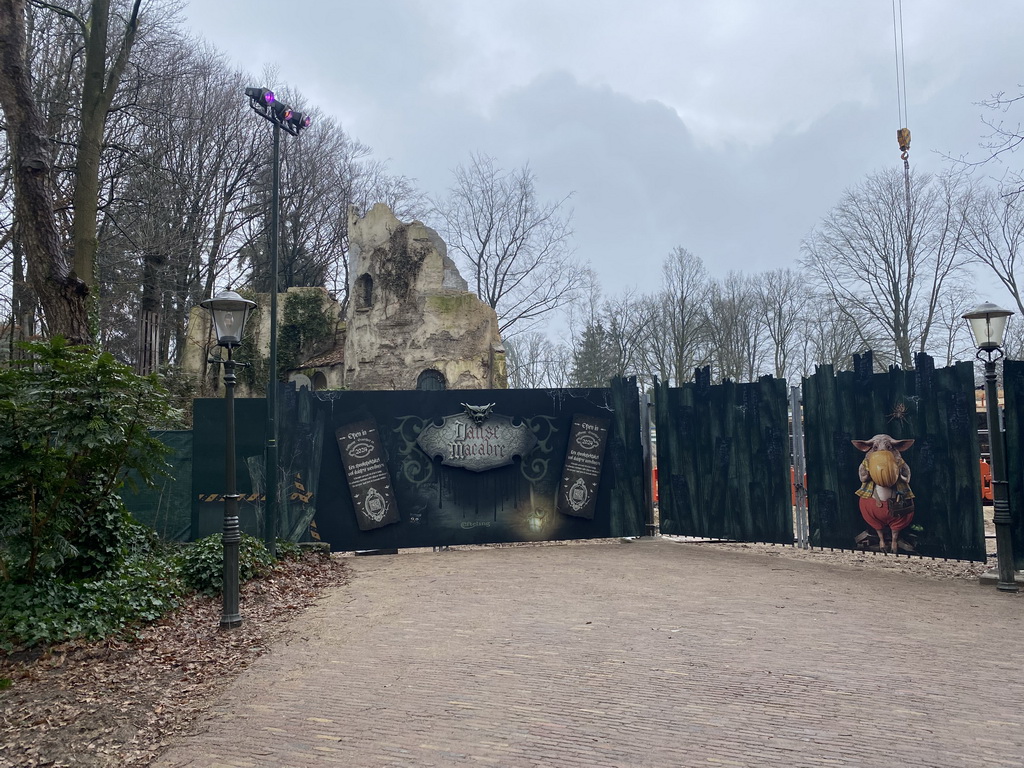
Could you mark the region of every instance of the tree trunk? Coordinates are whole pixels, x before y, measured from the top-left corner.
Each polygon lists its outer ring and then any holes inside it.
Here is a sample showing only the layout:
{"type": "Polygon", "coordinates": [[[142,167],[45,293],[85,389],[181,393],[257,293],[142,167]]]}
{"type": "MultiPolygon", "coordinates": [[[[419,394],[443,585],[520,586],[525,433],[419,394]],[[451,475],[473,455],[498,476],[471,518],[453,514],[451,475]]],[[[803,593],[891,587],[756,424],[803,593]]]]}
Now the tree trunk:
{"type": "Polygon", "coordinates": [[[99,177],[106,118],[129,56],[135,38],[140,0],[135,0],[118,54],[108,71],[106,63],[110,0],[91,0],[90,21],[87,26],[85,68],[82,95],[81,125],[77,149],[76,176],[73,206],[74,273],[91,289],[95,287],[95,261],[98,248],[97,225],[99,206],[99,177]]]}
{"type": "Polygon", "coordinates": [[[74,343],[87,343],[90,339],[86,302],[89,287],[74,275],[68,254],[64,251],[53,207],[52,153],[42,117],[34,100],[27,57],[25,27],[25,0],[0,0],[0,103],[6,116],[8,140],[10,146],[15,197],[15,216],[20,228],[29,280],[41,304],[50,334],[61,334],[74,343]]]}
{"type": "Polygon", "coordinates": [[[142,289],[139,324],[139,351],[136,371],[142,375],[148,375],[158,371],[160,363],[160,312],[162,307],[160,275],[166,260],[162,253],[150,249],[144,254],[142,289]]]}

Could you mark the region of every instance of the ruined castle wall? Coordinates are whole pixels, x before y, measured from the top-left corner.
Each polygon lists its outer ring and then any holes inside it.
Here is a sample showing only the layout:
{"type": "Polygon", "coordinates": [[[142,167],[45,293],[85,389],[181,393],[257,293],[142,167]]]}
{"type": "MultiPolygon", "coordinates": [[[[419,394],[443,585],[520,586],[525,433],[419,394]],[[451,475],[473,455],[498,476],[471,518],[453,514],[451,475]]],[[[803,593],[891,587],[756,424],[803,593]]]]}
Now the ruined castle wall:
{"type": "Polygon", "coordinates": [[[345,351],[345,384],[348,389],[415,389],[423,371],[435,371],[443,375],[447,388],[476,389],[506,386],[503,351],[495,312],[472,293],[447,254],[446,246],[436,232],[419,222],[404,223],[398,220],[386,205],[378,204],[362,217],[350,212],[350,294],[345,351]]]}

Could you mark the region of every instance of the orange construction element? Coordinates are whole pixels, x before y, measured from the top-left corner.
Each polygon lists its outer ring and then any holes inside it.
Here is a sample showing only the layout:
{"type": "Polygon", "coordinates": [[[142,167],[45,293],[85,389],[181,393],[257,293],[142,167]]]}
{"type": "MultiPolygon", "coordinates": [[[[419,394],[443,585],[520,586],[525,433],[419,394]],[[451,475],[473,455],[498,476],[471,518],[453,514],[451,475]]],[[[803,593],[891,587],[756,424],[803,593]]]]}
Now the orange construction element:
{"type": "MultiPolygon", "coordinates": [[[[796,506],[795,468],[790,467],[791,481],[792,505],[796,506]]],[[[805,473],[803,481],[803,486],[806,491],[807,485],[807,476],[805,473]]],[[[808,506],[808,500],[805,495],[805,506],[808,506]]]]}
{"type": "Polygon", "coordinates": [[[981,484],[982,500],[993,501],[992,486],[992,474],[990,465],[985,460],[980,461],[981,484]]]}

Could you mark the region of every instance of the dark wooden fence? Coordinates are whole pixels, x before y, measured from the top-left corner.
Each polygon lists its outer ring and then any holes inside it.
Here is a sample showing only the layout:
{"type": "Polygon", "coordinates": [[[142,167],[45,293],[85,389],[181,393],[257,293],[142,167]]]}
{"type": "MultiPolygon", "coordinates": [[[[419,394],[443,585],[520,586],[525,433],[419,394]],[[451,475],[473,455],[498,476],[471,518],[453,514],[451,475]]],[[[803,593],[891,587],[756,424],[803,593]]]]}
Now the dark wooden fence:
{"type": "Polygon", "coordinates": [[[695,382],[676,388],[659,384],[656,395],[656,423],[658,442],[659,509],[661,533],[700,537],[793,544],[793,512],[791,502],[787,389],[785,381],[764,376],[758,382],[711,385],[709,369],[698,370],[695,382]]]}
{"type": "MultiPolygon", "coordinates": [[[[639,398],[635,379],[613,381],[609,388],[573,390],[507,390],[283,393],[279,426],[282,535],[310,534],[340,550],[366,550],[463,544],[593,538],[644,535],[646,523],[639,398]],[[426,428],[460,417],[465,428],[465,404],[493,408],[480,424],[483,432],[499,418],[517,429],[522,424],[537,443],[509,464],[479,471],[447,465],[421,448],[417,439],[426,428]],[[597,443],[582,439],[569,455],[573,425],[588,421],[603,430],[602,457],[594,459],[597,443]],[[367,507],[354,479],[364,478],[375,490],[378,507],[367,507]],[[574,473],[587,490],[566,502],[565,477],[574,473]],[[346,436],[364,431],[369,424],[376,436],[353,447],[349,456],[346,436]],[[368,523],[365,508],[382,512],[381,517],[368,523]]],[[[218,532],[223,508],[223,400],[195,401],[195,535],[218,532]]],[[[238,478],[242,524],[252,534],[260,527],[262,510],[263,400],[237,400],[238,478]]]]}
{"type": "Polygon", "coordinates": [[[1024,361],[1005,360],[1003,364],[1004,418],[1008,475],[1009,506],[1012,518],[1012,537],[1016,570],[1024,570],[1024,361]]]}
{"type": "Polygon", "coordinates": [[[985,560],[985,543],[981,509],[979,455],[973,364],[964,362],[937,371],[929,355],[916,355],[914,371],[892,369],[886,373],[873,373],[871,353],[854,357],[854,370],[835,373],[831,366],[821,366],[803,385],[811,546],[855,550],[871,531],[860,514],[856,492],[860,487],[857,470],[864,456],[850,441],[869,439],[879,434],[916,441],[903,455],[909,467],[916,508],[911,527],[899,537],[910,551],[919,555],[968,560],[985,560]]]}

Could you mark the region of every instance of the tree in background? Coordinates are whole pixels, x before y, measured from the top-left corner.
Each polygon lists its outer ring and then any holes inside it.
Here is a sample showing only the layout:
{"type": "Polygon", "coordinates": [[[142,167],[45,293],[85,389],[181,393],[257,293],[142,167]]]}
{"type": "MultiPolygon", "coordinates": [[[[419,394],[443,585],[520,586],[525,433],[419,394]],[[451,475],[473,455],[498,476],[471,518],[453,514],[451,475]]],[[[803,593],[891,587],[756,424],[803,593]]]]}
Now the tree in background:
{"type": "Polygon", "coordinates": [[[757,284],[757,307],[762,326],[770,343],[773,367],[773,375],[777,378],[783,378],[794,373],[791,369],[802,325],[802,310],[806,300],[804,279],[797,271],[785,268],[772,270],[760,274],[757,284]]]}
{"type": "Polygon", "coordinates": [[[707,305],[708,352],[713,374],[718,380],[729,379],[735,381],[754,381],[763,371],[763,363],[765,356],[764,325],[759,308],[758,282],[755,277],[731,271],[725,278],[712,284],[707,305]]]}
{"type": "Polygon", "coordinates": [[[210,293],[231,263],[230,256],[248,243],[248,226],[259,214],[252,191],[265,156],[265,129],[260,121],[252,119],[239,96],[247,79],[240,73],[228,70],[221,55],[203,45],[184,45],[152,51],[150,60],[154,73],[135,93],[138,117],[122,143],[130,153],[132,171],[122,191],[104,208],[102,248],[98,265],[102,294],[101,337],[104,346],[131,360],[138,348],[140,371],[148,372],[181,360],[189,310],[210,293]],[[195,102],[203,103],[202,116],[168,106],[195,102]]]}
{"type": "Polygon", "coordinates": [[[1024,258],[1024,196],[1013,188],[994,189],[988,188],[975,190],[967,217],[965,247],[977,262],[995,275],[1014,300],[1018,312],[1024,315],[1024,299],[1021,292],[1024,287],[1020,281],[1018,257],[1024,258]]]}
{"type": "Polygon", "coordinates": [[[513,337],[505,341],[507,368],[510,388],[516,389],[547,388],[560,388],[568,385],[571,362],[568,348],[564,345],[553,342],[542,332],[527,332],[513,337]]]}
{"type": "Polygon", "coordinates": [[[818,365],[831,365],[835,371],[848,370],[852,368],[852,355],[865,350],[857,327],[846,314],[835,311],[828,296],[812,294],[806,297],[801,315],[796,340],[793,376],[811,376],[818,365]]]}
{"type": "Polygon", "coordinates": [[[497,313],[501,333],[505,338],[528,331],[549,314],[569,303],[580,289],[582,274],[571,248],[571,214],[564,211],[569,195],[556,202],[542,203],[537,198],[534,175],[527,165],[511,172],[498,167],[495,159],[484,154],[474,154],[467,165],[459,165],[454,171],[455,181],[446,198],[435,201],[433,212],[440,222],[440,230],[451,255],[462,262],[470,288],[497,313]]]}
{"type": "Polygon", "coordinates": [[[661,290],[654,299],[653,318],[646,345],[647,357],[645,364],[648,380],[658,379],[680,385],[692,379],[694,369],[707,364],[708,301],[711,289],[711,283],[702,260],[681,246],[677,246],[664,260],[662,270],[663,281],[661,290]]]}
{"type": "Polygon", "coordinates": [[[944,293],[961,289],[969,254],[965,246],[966,223],[964,196],[970,192],[950,176],[912,175],[910,183],[910,205],[908,209],[903,175],[894,169],[874,174],[848,191],[803,244],[803,263],[820,291],[828,297],[834,309],[854,324],[865,347],[873,350],[882,362],[890,361],[912,369],[914,351],[926,351],[944,293]]]}
{"type": "Polygon", "coordinates": [[[54,161],[46,115],[38,103],[34,89],[27,27],[29,12],[25,0],[1,0],[0,5],[0,104],[5,114],[12,161],[16,210],[29,278],[41,304],[51,333],[62,333],[79,343],[91,339],[87,300],[94,288],[101,159],[106,121],[130,57],[138,31],[141,0],[133,0],[125,16],[117,19],[117,41],[110,45],[111,0],[97,0],[68,7],[46,6],[49,10],[69,20],[81,43],[81,60],[75,60],[71,76],[80,86],[81,100],[75,142],[75,166],[70,239],[62,234],[55,211],[54,161]]]}
{"type": "Polygon", "coordinates": [[[609,334],[600,320],[600,318],[586,325],[574,344],[572,352],[572,365],[568,386],[586,388],[596,388],[607,387],[609,380],[618,374],[616,362],[609,334]]]}
{"type": "MultiPolygon", "coordinates": [[[[0,64],[25,75],[24,82],[1,77],[0,88],[28,90],[32,99],[16,101],[24,125],[33,126],[40,166],[22,175],[37,204],[28,216],[14,206],[31,198],[15,193],[15,120],[8,116],[0,145],[0,197],[5,215],[0,223],[0,325],[6,326],[3,357],[20,356],[17,339],[60,331],[79,340],[93,339],[122,359],[136,362],[139,372],[166,370],[182,360],[190,309],[220,286],[266,290],[270,193],[271,127],[251,113],[243,88],[266,80],[232,69],[215,49],[182,33],[178,6],[158,0],[110,3],[108,20],[111,31],[135,22],[130,58],[104,120],[93,213],[72,204],[81,191],[78,170],[86,67],[83,22],[98,4],[89,0],[58,4],[2,1],[4,43],[0,64]],[[76,221],[94,220],[95,233],[85,238],[99,248],[86,262],[95,267],[91,286],[74,267],[76,221]],[[27,49],[33,51],[30,74],[19,56],[27,49]],[[35,257],[42,243],[49,249],[50,263],[35,257]],[[40,279],[49,294],[39,295],[40,279]],[[44,324],[37,324],[41,304],[44,324]]],[[[317,119],[298,141],[283,141],[279,285],[323,285],[344,305],[347,297],[347,229],[349,204],[362,211],[382,199],[405,218],[423,218],[424,200],[409,179],[389,174],[384,163],[372,158],[370,148],[349,137],[336,121],[317,119]]],[[[110,31],[108,66],[114,66],[124,47],[110,31]]]]}

